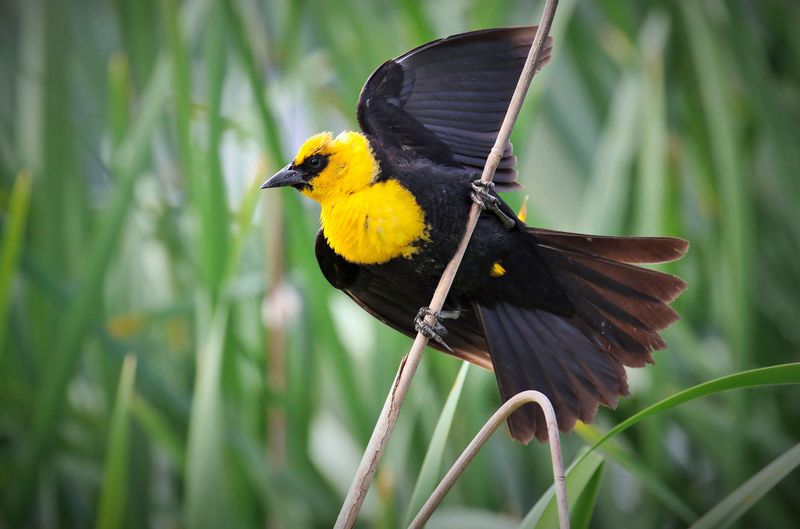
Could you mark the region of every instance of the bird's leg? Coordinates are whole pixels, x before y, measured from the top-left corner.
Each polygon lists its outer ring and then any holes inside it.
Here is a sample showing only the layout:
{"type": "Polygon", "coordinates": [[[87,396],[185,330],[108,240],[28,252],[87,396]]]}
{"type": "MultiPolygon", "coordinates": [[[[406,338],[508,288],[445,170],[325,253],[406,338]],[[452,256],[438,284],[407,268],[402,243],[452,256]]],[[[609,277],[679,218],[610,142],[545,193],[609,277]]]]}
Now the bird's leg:
{"type": "Polygon", "coordinates": [[[515,226],[516,220],[504,212],[500,207],[500,200],[496,197],[490,194],[489,190],[494,187],[494,182],[485,182],[481,180],[477,180],[472,183],[471,199],[481,207],[481,209],[490,211],[496,215],[501,221],[506,229],[510,229],[515,226]]]}
{"type": "Polygon", "coordinates": [[[449,318],[454,319],[458,317],[461,311],[445,311],[437,313],[432,311],[429,307],[421,307],[414,320],[416,330],[428,338],[432,339],[451,353],[454,351],[446,344],[444,339],[448,332],[445,326],[438,322],[438,318],[449,318]],[[433,319],[433,324],[427,321],[428,315],[433,319]]]}

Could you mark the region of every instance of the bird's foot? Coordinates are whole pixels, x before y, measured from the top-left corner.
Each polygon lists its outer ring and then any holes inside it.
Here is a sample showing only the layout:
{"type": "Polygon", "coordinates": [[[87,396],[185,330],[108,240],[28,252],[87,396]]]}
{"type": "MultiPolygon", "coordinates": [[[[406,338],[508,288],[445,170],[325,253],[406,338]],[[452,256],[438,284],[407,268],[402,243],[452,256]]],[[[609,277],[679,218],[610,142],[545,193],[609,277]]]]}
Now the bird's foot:
{"type": "Polygon", "coordinates": [[[448,332],[445,326],[438,322],[439,317],[456,319],[461,311],[447,311],[438,313],[434,312],[428,307],[421,307],[414,320],[415,329],[424,336],[435,341],[449,352],[453,353],[453,351],[446,343],[444,339],[447,336],[448,332]],[[432,318],[433,322],[429,324],[428,317],[432,318]]]}
{"type": "Polygon", "coordinates": [[[494,187],[494,182],[485,182],[481,180],[477,180],[472,183],[471,199],[481,207],[481,209],[490,211],[496,215],[502,222],[506,229],[510,229],[516,225],[515,219],[506,214],[500,207],[500,199],[490,194],[488,191],[494,187]]]}

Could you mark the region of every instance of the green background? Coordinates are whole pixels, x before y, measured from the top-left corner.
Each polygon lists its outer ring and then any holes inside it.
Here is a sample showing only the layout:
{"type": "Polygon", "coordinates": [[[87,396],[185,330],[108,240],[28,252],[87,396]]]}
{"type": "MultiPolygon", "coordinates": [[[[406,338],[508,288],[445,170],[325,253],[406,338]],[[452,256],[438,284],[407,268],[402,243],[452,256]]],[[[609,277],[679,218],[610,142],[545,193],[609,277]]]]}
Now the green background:
{"type": "MultiPolygon", "coordinates": [[[[306,135],[354,128],[354,105],[364,79],[382,62],[435,37],[482,28],[538,21],[540,3],[478,0],[327,1],[186,0],[3,0],[0,8],[0,527],[231,527],[330,528],[408,340],[379,325],[323,280],[312,254],[318,208],[291,190],[259,192],[260,183],[289,160],[306,135]]],[[[507,198],[517,208],[527,194],[530,225],[603,234],[675,235],[693,243],[688,257],[663,269],[687,279],[689,290],[674,304],[683,319],[664,333],[670,348],[655,355],[657,365],[629,372],[631,394],[615,411],[601,409],[596,426],[600,433],[662,398],[715,377],[800,359],[800,4],[793,1],[562,1],[553,27],[554,59],[535,80],[513,135],[524,192],[507,198]]],[[[599,486],[591,527],[686,527],[800,439],[800,389],[787,385],[717,394],[651,417],[614,439],[599,486]]],[[[550,484],[549,454],[543,445],[520,446],[500,431],[467,470],[428,527],[515,527],[550,484]]],[[[363,527],[401,526],[430,440],[460,362],[432,351],[426,354],[362,516],[363,527]]],[[[500,402],[492,374],[471,367],[442,446],[444,463],[449,464],[500,402]]],[[[800,475],[794,471],[734,523],[741,527],[792,528],[800,517],[800,475]]],[[[597,433],[586,428],[563,438],[566,463],[597,433]]]]}

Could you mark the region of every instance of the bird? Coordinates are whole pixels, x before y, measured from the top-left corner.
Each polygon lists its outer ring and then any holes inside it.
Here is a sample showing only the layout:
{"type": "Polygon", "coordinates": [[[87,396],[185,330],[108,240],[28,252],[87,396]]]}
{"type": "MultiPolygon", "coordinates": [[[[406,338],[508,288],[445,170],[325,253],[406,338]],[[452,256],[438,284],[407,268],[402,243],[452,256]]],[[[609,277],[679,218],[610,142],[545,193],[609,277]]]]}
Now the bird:
{"type": "MultiPolygon", "coordinates": [[[[512,145],[506,144],[492,185],[480,185],[480,175],[497,135],[538,27],[526,26],[473,31],[434,40],[382,64],[368,78],[357,101],[356,115],[360,130],[317,134],[304,141],[292,161],[263,184],[261,189],[291,186],[320,205],[320,227],[315,240],[315,255],[324,278],[374,317],[411,338],[419,331],[430,337],[430,346],[494,372],[502,401],[530,388],[544,393],[553,404],[560,430],[570,432],[578,421],[593,422],[600,404],[614,408],[619,397],[629,394],[625,368],[653,363],[652,352],[666,347],[659,332],[679,318],[669,304],[687,287],[682,278],[639,265],[674,261],[684,256],[690,243],[680,238],[595,236],[527,226],[497,193],[520,189],[512,145]],[[484,207],[441,313],[431,315],[427,306],[442,273],[464,234],[467,215],[474,200],[484,207]]],[[[512,438],[526,444],[534,438],[547,441],[546,423],[539,407],[528,403],[511,414],[506,422],[512,438]]],[[[539,68],[551,59],[552,39],[548,37],[539,59],[539,68]]]]}

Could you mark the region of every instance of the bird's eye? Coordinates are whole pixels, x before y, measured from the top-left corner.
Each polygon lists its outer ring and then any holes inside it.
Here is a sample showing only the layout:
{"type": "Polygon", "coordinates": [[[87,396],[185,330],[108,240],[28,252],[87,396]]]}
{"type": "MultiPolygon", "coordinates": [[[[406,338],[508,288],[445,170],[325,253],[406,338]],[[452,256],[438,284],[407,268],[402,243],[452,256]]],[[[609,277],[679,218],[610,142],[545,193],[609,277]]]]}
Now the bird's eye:
{"type": "Polygon", "coordinates": [[[323,166],[324,160],[323,156],[315,155],[307,159],[306,163],[309,168],[314,170],[319,169],[323,166]]]}

